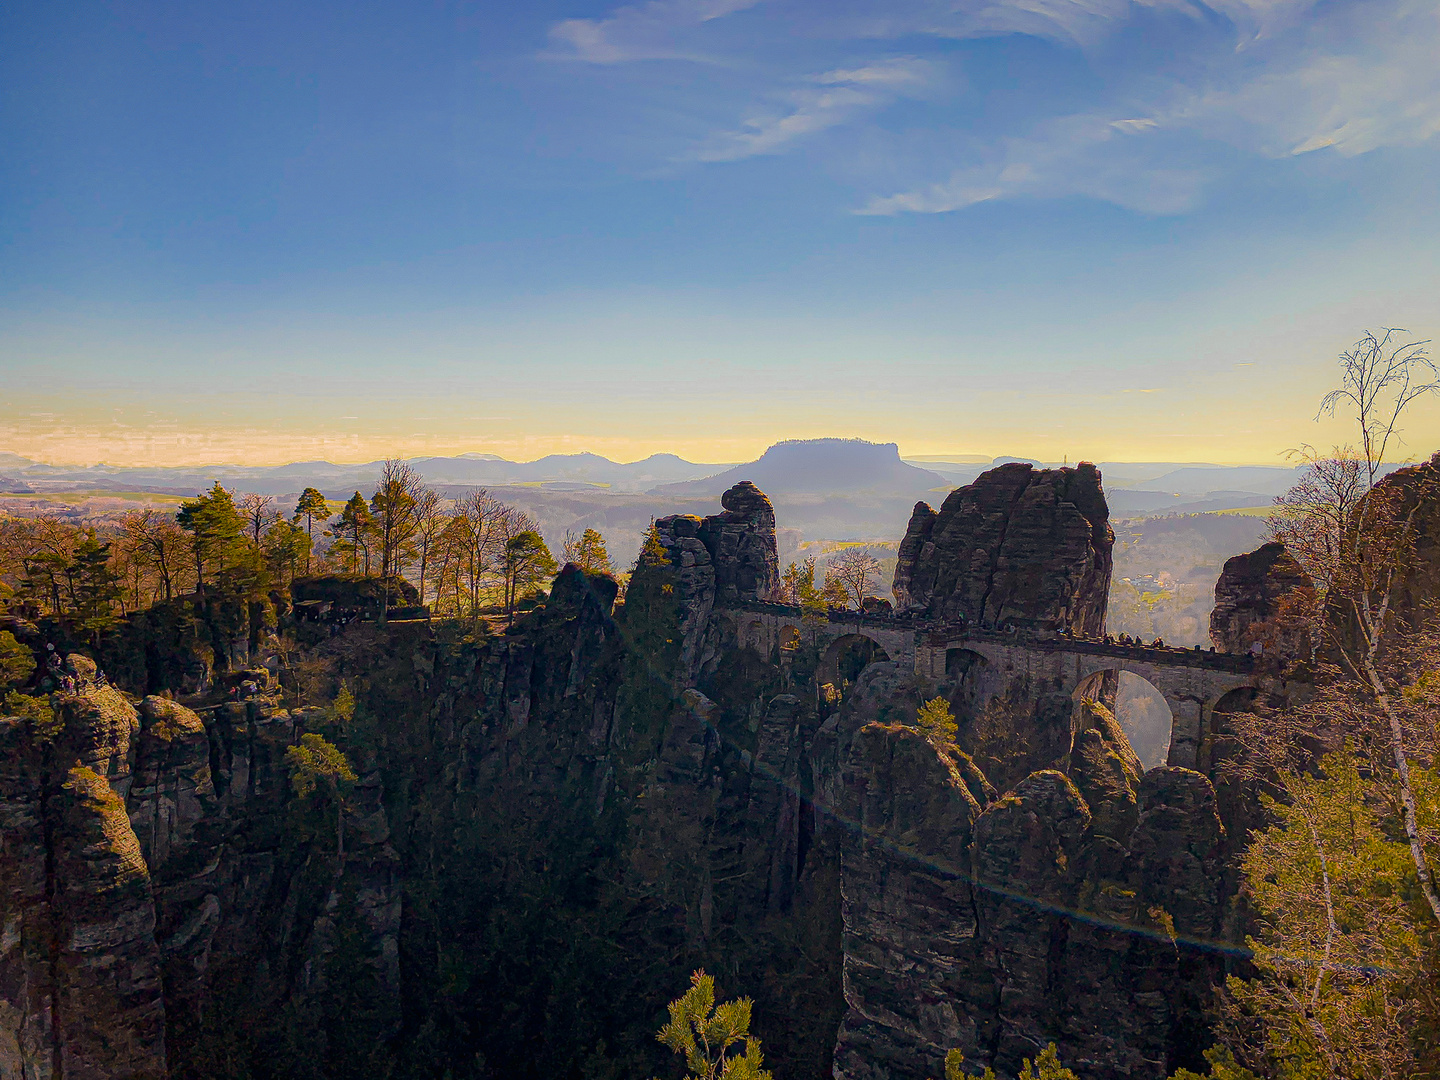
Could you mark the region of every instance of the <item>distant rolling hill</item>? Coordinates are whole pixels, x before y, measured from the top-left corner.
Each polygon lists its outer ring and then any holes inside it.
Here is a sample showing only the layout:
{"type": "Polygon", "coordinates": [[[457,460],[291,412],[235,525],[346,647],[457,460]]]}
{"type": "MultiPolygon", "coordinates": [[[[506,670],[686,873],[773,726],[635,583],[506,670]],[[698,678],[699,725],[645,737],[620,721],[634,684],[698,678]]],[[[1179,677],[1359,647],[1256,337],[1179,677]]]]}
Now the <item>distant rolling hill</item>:
{"type": "MultiPolygon", "coordinates": [[[[55,466],[33,462],[13,455],[2,455],[0,459],[10,480],[48,490],[76,489],[160,491],[187,494],[199,492],[216,480],[227,486],[268,495],[288,495],[312,485],[331,497],[345,498],[353,491],[374,485],[384,463],[336,464],[325,461],[300,462],[275,467],[231,465],[163,467],[55,466]]],[[[641,493],[658,485],[704,477],[726,468],[724,464],[691,463],[672,454],[657,454],[632,463],[618,463],[593,453],[552,455],[530,462],[512,462],[488,454],[411,459],[409,463],[431,484],[451,486],[557,485],[564,487],[591,487],[641,493]]]]}

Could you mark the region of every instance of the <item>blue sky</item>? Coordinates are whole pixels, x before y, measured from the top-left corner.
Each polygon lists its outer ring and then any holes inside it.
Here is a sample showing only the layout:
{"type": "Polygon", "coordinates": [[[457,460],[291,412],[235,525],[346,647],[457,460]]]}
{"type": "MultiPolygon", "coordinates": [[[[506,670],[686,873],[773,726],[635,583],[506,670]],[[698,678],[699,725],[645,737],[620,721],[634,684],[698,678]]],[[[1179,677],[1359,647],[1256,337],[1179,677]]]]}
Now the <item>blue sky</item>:
{"type": "MultiPolygon", "coordinates": [[[[586,448],[625,460],[665,449],[699,460],[743,460],[778,438],[839,434],[899,442],[903,452],[1269,462],[1288,446],[1340,436],[1310,421],[1336,352],[1368,326],[1401,325],[1426,338],[1439,326],[1440,5],[1430,2],[1023,0],[663,0],[621,5],[532,3],[13,3],[0,12],[0,134],[0,448],[65,461],[355,460],[391,453],[493,451],[517,458],[586,448]]],[[[1410,449],[1428,454],[1440,441],[1440,409],[1426,407],[1409,424],[1410,449]]]]}

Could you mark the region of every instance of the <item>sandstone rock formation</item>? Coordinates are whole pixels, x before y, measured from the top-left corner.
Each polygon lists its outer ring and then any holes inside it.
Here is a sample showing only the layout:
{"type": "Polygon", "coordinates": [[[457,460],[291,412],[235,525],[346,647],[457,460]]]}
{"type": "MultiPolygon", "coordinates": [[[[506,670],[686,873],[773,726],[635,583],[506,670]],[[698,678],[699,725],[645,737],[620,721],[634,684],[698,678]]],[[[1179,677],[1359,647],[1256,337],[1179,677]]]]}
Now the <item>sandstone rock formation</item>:
{"type": "MultiPolygon", "coordinates": [[[[358,708],[347,723],[324,707],[283,708],[268,669],[223,648],[194,679],[203,634],[164,638],[181,620],[131,624],[134,691],[197,696],[131,698],[101,686],[77,657],[78,692],[61,698],[60,724],[48,735],[29,720],[0,719],[0,1069],[53,1077],[63,1061],[94,1076],[134,1052],[133,1075],[212,1075],[215,1060],[276,1064],[276,1048],[307,1058],[294,1075],[385,1075],[402,1059],[433,1075],[656,1075],[654,1021],[696,966],[721,974],[722,993],[755,998],[755,1025],[776,1074],[802,1080],[939,1076],[951,1046],[1008,1080],[1049,1041],[1086,1080],[1159,1080],[1209,1046],[1201,1007],[1220,973],[1189,941],[1219,936],[1226,884],[1216,865],[1223,835],[1209,781],[1184,769],[1143,770],[1104,702],[1075,701],[1058,680],[970,654],[945,671],[869,657],[849,686],[820,689],[825,643],[807,622],[793,639],[757,635],[715,607],[766,598],[775,580],[774,516],[766,496],[744,483],[726,493],[721,515],[664,517],[619,609],[614,579],[566,566],[544,604],[493,636],[467,625],[355,622],[328,629],[286,621],[281,600],[263,618],[214,623],[223,644],[274,619],[303,663],[352,688],[358,708]],[[358,779],[335,795],[296,796],[284,755],[307,732],[323,732],[348,754],[358,779]],[[966,686],[1015,710],[962,721],[958,748],[922,736],[912,725],[920,704],[946,693],[961,713],[966,686]],[[104,1039],[66,1008],[103,999],[113,1011],[104,1039]],[[336,856],[337,823],[345,823],[346,857],[336,856]]],[[[1040,471],[1001,467],[911,524],[902,566],[909,607],[938,618],[1095,632],[1109,571],[1109,528],[1094,468],[1040,471]]],[[[874,605],[847,629],[900,634],[910,624],[874,605]]]]}
{"type": "Polygon", "coordinates": [[[1099,472],[1087,462],[1072,468],[1038,470],[1026,463],[1010,463],[988,471],[971,484],[951,492],[937,513],[923,502],[916,505],[900,548],[892,589],[898,609],[941,620],[988,628],[1016,627],[1064,630],[1077,634],[1102,634],[1110,577],[1113,538],[1099,472]]]}
{"type": "MultiPolygon", "coordinates": [[[[716,569],[713,557],[702,536],[705,527],[703,519],[690,515],[672,515],[655,521],[655,535],[663,549],[669,570],[676,579],[676,592],[681,611],[682,656],[688,682],[700,665],[700,652],[716,593],[716,569]]],[[[643,575],[651,569],[643,553],[634,573],[643,575]]]]}
{"type": "Polygon", "coordinates": [[[983,810],[961,778],[957,756],[939,752],[912,727],[871,724],[857,732],[844,774],[841,819],[851,826],[842,853],[844,987],[847,1010],[836,1037],[835,1076],[851,1078],[934,1075],[934,1063],[957,1046],[973,1061],[988,1032],[977,1025],[977,1015],[955,1009],[952,998],[972,987],[979,967],[976,945],[977,915],[970,884],[972,835],[983,810]]]}
{"type": "Polygon", "coordinates": [[[778,584],[779,574],[774,512],[770,499],[747,479],[730,488],[721,497],[723,513],[704,518],[699,536],[710,552],[716,575],[716,595],[719,602],[768,599],[778,584]]]}
{"type": "Polygon", "coordinates": [[[131,782],[133,740],[140,727],[135,710],[121,692],[97,682],[94,662],[75,654],[66,661],[74,676],[66,692],[53,696],[54,722],[7,718],[3,723],[5,769],[0,797],[6,857],[0,864],[0,919],[4,925],[0,970],[0,1057],[16,1076],[62,1076],[97,1080],[117,1076],[156,1078],[166,1076],[166,1029],[151,882],[141,848],[127,815],[124,796],[131,782]]]}
{"type": "MultiPolygon", "coordinates": [[[[676,577],[676,590],[682,614],[684,681],[692,683],[705,661],[714,659],[718,645],[714,635],[708,635],[710,614],[715,604],[769,599],[779,582],[779,571],[774,510],[767,496],[748,481],[741,481],[722,495],[723,512],[702,519],[691,515],[672,515],[655,520],[655,535],[664,550],[669,572],[676,577]]],[[[644,574],[648,568],[643,554],[636,572],[644,574]]]]}
{"type": "Polygon", "coordinates": [[[1191,1023],[1218,972],[1206,955],[1168,944],[1162,914],[1179,935],[1210,940],[1218,931],[1222,908],[1219,881],[1220,826],[1210,781],[1186,769],[1160,768],[1141,777],[1124,735],[1100,706],[1079,733],[1070,771],[1038,770],[1001,797],[991,789],[963,753],[934,745],[903,723],[863,721],[865,716],[900,709],[908,691],[894,664],[876,664],[863,674],[854,695],[826,728],[847,745],[836,814],[841,830],[846,1014],[836,1039],[835,1077],[938,1076],[946,1049],[960,1047],[970,1067],[990,1066],[1009,1078],[1050,1041],[1059,1045],[1061,1058],[1088,1080],[1162,1080],[1180,1057],[1199,1053],[1191,1023]]]}
{"type": "Polygon", "coordinates": [[[1209,635],[1216,648],[1222,652],[1245,653],[1257,645],[1266,653],[1293,656],[1301,655],[1306,643],[1298,639],[1295,632],[1277,622],[1277,618],[1285,613],[1287,602],[1293,605],[1313,590],[1313,582],[1280,542],[1269,542],[1252,552],[1235,556],[1227,560],[1215,588],[1215,606],[1211,613],[1209,635]]]}

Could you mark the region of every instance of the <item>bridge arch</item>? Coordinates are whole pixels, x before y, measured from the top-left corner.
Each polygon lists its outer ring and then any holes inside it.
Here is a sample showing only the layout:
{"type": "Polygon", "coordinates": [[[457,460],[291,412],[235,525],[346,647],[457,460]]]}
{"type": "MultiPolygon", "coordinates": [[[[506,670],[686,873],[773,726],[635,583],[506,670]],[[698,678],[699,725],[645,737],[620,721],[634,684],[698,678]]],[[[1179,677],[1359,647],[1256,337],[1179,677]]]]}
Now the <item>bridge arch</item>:
{"type": "Polygon", "coordinates": [[[997,681],[998,673],[994,668],[990,659],[977,649],[951,644],[945,648],[944,663],[944,680],[947,698],[957,716],[975,717],[988,701],[1000,688],[997,681]]]}
{"type": "Polygon", "coordinates": [[[829,683],[838,690],[855,681],[861,670],[872,663],[890,661],[889,654],[880,643],[868,635],[860,633],[852,633],[839,636],[830,642],[822,655],[817,674],[817,681],[822,684],[829,683]]]}
{"type": "Polygon", "coordinates": [[[1175,714],[1168,698],[1161,688],[1145,677],[1120,665],[1091,672],[1080,680],[1072,694],[1077,707],[1083,699],[1103,702],[1112,712],[1144,767],[1150,769],[1167,763],[1174,729],[1175,714]]]}
{"type": "Polygon", "coordinates": [[[1235,756],[1239,749],[1229,720],[1236,714],[1250,711],[1261,696],[1259,688],[1251,686],[1241,686],[1221,694],[1207,710],[1206,723],[1197,748],[1197,769],[1212,775],[1223,762],[1235,756]]]}

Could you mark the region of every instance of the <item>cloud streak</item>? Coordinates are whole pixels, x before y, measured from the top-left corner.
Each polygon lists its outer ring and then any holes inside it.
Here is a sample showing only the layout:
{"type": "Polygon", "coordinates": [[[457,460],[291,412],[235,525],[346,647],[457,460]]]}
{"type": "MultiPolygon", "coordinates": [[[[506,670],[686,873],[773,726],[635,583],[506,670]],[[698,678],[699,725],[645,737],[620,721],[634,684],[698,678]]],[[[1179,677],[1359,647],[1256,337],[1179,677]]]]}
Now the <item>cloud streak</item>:
{"type": "Polygon", "coordinates": [[[738,128],[712,135],[693,152],[694,160],[709,162],[735,161],[754,156],[781,152],[802,138],[851,121],[858,116],[880,110],[901,97],[923,95],[935,82],[934,66],[916,58],[890,58],[863,67],[828,71],[808,78],[810,85],[793,89],[782,96],[783,108],[761,111],[747,118],[738,128]]]}
{"type": "MultiPolygon", "coordinates": [[[[1200,205],[1208,172],[1173,158],[1173,139],[1161,148],[1149,143],[1156,135],[1179,135],[1222,142],[1249,153],[1274,158],[1330,150],[1351,157],[1387,146],[1417,146],[1440,134],[1440,69],[1431,59],[1440,53],[1440,7],[1407,2],[1369,8],[1366,18],[1307,25],[1286,40],[1274,43],[1264,61],[1236,72],[1227,87],[1175,85],[1149,116],[1075,115],[1044,122],[1027,138],[1009,138],[985,151],[988,160],[958,167],[945,179],[868,200],[858,212],[865,214],[945,213],[997,198],[1084,195],[1151,215],[1184,213],[1200,205]]],[[[1253,20],[1256,36],[1295,27],[1292,10],[1253,20]]]]}
{"type": "MultiPolygon", "coordinates": [[[[717,164],[786,153],[825,133],[855,128],[875,163],[886,145],[924,146],[906,162],[901,154],[872,168],[872,194],[856,212],[874,215],[950,212],[995,199],[1085,196],[1153,215],[1188,213],[1202,203],[1207,185],[1235,162],[1221,147],[1264,160],[1329,150],[1350,157],[1385,147],[1419,147],[1440,132],[1440,7],[1431,0],[1370,0],[1320,5],[1314,0],[989,0],[764,0],[764,16],[714,32],[714,23],[760,5],[761,0],[653,0],[594,19],[569,19],[551,28],[552,55],[606,65],[652,59],[723,60],[737,75],[705,103],[712,117],[729,97],[740,119],[700,137],[672,160],[717,164]],[[945,121],[943,88],[956,85],[959,62],[947,42],[1014,35],[1040,38],[1082,55],[1104,77],[1075,97],[1060,93],[989,131],[985,111],[976,120],[945,121]],[[927,101],[932,134],[886,127],[887,109],[903,99],[927,101]],[[888,41],[934,43],[902,57],[888,55],[888,41]],[[829,47],[839,62],[818,73],[812,58],[829,47]],[[1156,27],[1165,37],[1161,47],[1134,44],[1156,27]]],[[[837,154],[847,151],[833,136],[824,144],[837,154]]],[[[950,94],[947,102],[960,108],[964,95],[950,94]]],[[[993,95],[1022,87],[982,88],[993,95]]]]}
{"type": "Polygon", "coordinates": [[[710,22],[756,6],[762,0],[651,0],[646,4],[621,7],[604,19],[568,19],[555,24],[549,31],[551,50],[544,54],[548,59],[575,60],[595,64],[616,64],[646,60],[678,60],[705,61],[709,57],[685,44],[687,33],[710,22]]]}

